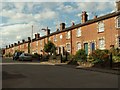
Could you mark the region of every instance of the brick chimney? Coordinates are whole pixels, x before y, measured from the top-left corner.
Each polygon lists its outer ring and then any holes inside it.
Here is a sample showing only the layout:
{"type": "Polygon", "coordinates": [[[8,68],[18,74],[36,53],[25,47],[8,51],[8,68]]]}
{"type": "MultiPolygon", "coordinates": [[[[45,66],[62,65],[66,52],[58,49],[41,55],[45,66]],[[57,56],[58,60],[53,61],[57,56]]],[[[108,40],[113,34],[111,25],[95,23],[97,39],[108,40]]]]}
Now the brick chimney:
{"type": "Polygon", "coordinates": [[[11,44],[12,47],[15,45],[11,44]]]}
{"type": "Polygon", "coordinates": [[[35,35],[35,39],[36,39],[40,38],[40,34],[38,33],[36,34],[35,35]]]}
{"type": "Polygon", "coordinates": [[[32,38],[28,37],[28,41],[31,41],[31,39],[32,38]]]}
{"type": "Polygon", "coordinates": [[[24,41],[26,40],[22,39],[22,43],[26,42],[24,41]]]}
{"type": "Polygon", "coordinates": [[[9,47],[10,49],[10,44],[9,47]]]}
{"type": "Polygon", "coordinates": [[[18,44],[20,44],[20,41],[18,41],[18,44]]]}
{"type": "Polygon", "coordinates": [[[6,50],[8,48],[7,44],[6,46],[6,50]]]}
{"type": "Polygon", "coordinates": [[[65,23],[61,23],[60,26],[60,30],[61,32],[64,28],[65,30],[65,23]]]}
{"type": "Polygon", "coordinates": [[[97,17],[97,15],[95,15],[94,18],[95,20],[97,17]]]}
{"type": "Polygon", "coordinates": [[[46,33],[47,31],[47,36],[50,35],[50,28],[49,30],[47,26],[47,30],[46,33]]]}
{"type": "Polygon", "coordinates": [[[75,24],[72,20],[72,26],[76,25],[75,24]]]}
{"type": "Polygon", "coordinates": [[[86,11],[83,11],[81,16],[82,18],[81,17],[81,22],[84,23],[88,20],[88,16],[86,11]]]}
{"type": "Polygon", "coordinates": [[[120,9],[120,0],[116,2],[116,8],[118,12],[120,9]]]}
{"type": "Polygon", "coordinates": [[[14,43],[14,46],[18,45],[16,44],[18,43],[14,43]]]}

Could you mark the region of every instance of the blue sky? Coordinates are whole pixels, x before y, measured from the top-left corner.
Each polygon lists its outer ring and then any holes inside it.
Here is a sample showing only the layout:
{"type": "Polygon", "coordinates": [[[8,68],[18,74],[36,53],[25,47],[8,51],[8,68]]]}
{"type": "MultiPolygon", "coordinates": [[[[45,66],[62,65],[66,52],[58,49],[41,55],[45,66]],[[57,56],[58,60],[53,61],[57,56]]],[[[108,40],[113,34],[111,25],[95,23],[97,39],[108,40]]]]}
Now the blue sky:
{"type": "Polygon", "coordinates": [[[75,21],[75,24],[81,23],[81,16],[80,16],[82,11],[87,11],[88,15],[89,15],[89,19],[91,19],[95,16],[93,15],[98,15],[98,17],[115,11],[115,1],[113,0],[113,2],[36,2],[38,1],[30,2],[9,2],[5,1],[0,3],[1,8],[0,9],[0,28],[1,32],[0,43],[2,43],[0,46],[1,47],[5,47],[3,46],[8,45],[14,43],[23,39],[27,39],[27,37],[31,36],[31,28],[33,24],[34,28],[34,34],[36,33],[40,33],[42,37],[44,34],[45,36],[45,32],[41,31],[42,28],[46,28],[47,26],[51,29],[51,33],[52,32],[56,31],[56,28],[59,28],[59,24],[62,22],[65,22],[67,27],[71,26],[71,22],[75,21]]]}

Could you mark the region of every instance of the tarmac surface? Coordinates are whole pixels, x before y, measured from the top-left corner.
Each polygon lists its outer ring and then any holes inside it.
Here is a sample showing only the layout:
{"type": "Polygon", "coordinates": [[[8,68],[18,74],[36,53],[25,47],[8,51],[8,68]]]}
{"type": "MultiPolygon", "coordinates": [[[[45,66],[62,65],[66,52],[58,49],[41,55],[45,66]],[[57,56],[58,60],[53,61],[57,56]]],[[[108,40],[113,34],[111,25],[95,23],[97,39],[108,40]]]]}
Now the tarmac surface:
{"type": "Polygon", "coordinates": [[[2,65],[2,87],[5,88],[118,88],[118,76],[120,76],[116,74],[106,73],[81,69],[77,69],[75,68],[77,67],[64,64],[54,64],[46,62],[18,62],[11,61],[7,62],[3,62],[2,65]]]}

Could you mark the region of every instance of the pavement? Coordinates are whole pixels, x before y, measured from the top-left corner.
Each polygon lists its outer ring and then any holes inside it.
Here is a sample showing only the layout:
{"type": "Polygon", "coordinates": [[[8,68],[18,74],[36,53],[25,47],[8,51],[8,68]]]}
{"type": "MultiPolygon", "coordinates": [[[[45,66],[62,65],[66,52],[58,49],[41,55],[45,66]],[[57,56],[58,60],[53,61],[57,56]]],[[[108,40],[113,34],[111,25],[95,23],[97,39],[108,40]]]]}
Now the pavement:
{"type": "Polygon", "coordinates": [[[107,68],[102,68],[90,67],[86,67],[73,65],[69,65],[66,63],[59,63],[53,62],[55,63],[46,61],[42,62],[38,61],[33,62],[29,62],[28,60],[28,62],[20,61],[19,62],[17,61],[9,60],[6,62],[2,61],[4,62],[0,63],[0,66],[2,64],[3,65],[12,64],[10,65],[15,64],[24,64],[37,65],[50,65],[61,66],[71,68],[79,69],[93,71],[105,73],[115,74],[120,75],[120,74],[119,70],[120,72],[120,68],[111,68],[113,69],[107,68]]]}

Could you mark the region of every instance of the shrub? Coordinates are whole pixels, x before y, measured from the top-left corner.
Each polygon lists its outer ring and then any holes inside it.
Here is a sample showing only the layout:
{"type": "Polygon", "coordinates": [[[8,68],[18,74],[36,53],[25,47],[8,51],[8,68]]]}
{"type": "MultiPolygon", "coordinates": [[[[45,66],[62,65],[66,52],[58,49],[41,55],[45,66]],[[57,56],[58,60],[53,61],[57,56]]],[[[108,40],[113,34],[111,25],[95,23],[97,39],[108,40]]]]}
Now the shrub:
{"type": "Polygon", "coordinates": [[[81,49],[77,51],[75,56],[74,57],[76,61],[86,61],[87,60],[87,56],[85,52],[85,50],[81,49]]]}
{"type": "Polygon", "coordinates": [[[35,53],[31,56],[34,58],[39,59],[40,57],[41,56],[37,53],[35,53]]]}
{"type": "Polygon", "coordinates": [[[106,61],[107,60],[109,60],[109,51],[107,50],[100,50],[98,49],[94,51],[90,54],[90,56],[93,60],[93,63],[102,63],[106,61]]]}

